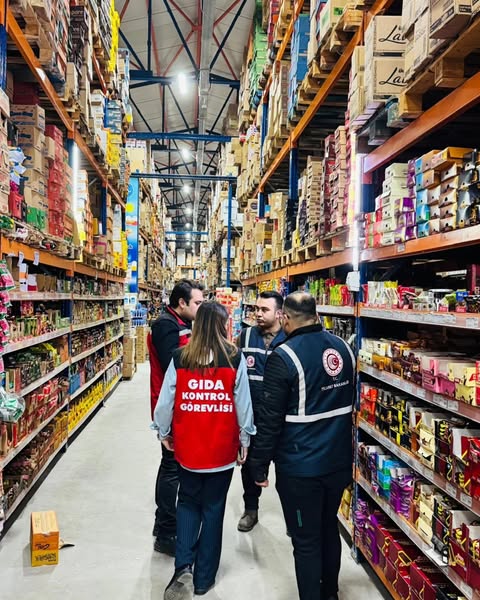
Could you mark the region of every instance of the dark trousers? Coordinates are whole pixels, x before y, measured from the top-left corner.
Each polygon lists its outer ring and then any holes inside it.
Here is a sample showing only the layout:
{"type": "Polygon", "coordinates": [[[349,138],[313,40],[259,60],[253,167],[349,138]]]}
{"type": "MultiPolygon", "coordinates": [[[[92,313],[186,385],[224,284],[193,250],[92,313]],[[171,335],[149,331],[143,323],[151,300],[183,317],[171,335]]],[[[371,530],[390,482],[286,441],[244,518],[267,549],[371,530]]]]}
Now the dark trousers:
{"type": "Polygon", "coordinates": [[[176,536],[176,508],[178,485],[178,464],[174,457],[174,453],[166,449],[162,443],[162,458],[159,469],[156,482],[155,498],[157,507],[155,517],[155,521],[159,528],[158,539],[176,536]]]}
{"type": "Polygon", "coordinates": [[[259,505],[259,500],[262,490],[255,482],[250,471],[248,457],[247,460],[241,467],[241,474],[244,493],[243,495],[245,510],[254,510],[258,511],[259,505]]]}
{"type": "Polygon", "coordinates": [[[276,486],[280,499],[286,523],[292,540],[297,582],[300,600],[326,600],[338,593],[338,578],[341,560],[341,543],[338,525],[337,514],[345,487],[351,482],[352,476],[351,469],[317,477],[290,477],[277,472],[276,479],[276,486]]]}
{"type": "Polygon", "coordinates": [[[179,569],[187,565],[194,565],[194,588],[207,588],[214,584],[220,560],[222,544],[223,525],[227,494],[233,474],[233,468],[225,471],[210,473],[201,473],[189,471],[179,466],[179,477],[180,483],[177,508],[177,538],[175,568],[179,569]]]}

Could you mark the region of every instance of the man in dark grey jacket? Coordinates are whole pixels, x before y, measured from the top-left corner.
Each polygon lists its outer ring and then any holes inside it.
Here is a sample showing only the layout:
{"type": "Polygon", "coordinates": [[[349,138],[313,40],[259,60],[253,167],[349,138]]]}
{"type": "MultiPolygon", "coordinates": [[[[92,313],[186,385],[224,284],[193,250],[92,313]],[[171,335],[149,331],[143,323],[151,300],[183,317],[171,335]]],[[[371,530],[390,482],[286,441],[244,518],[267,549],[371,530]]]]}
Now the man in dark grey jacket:
{"type": "Polygon", "coordinates": [[[262,487],[268,486],[268,469],[270,461],[274,460],[276,468],[276,486],[281,502],[287,526],[292,538],[298,589],[300,600],[337,600],[338,582],[341,554],[341,544],[336,517],[343,491],[352,479],[352,414],[354,392],[355,360],[350,348],[343,340],[324,331],[318,322],[315,299],[304,292],[295,292],[286,298],[283,310],[283,327],[287,335],[285,342],[273,350],[266,363],[264,381],[264,398],[256,417],[257,434],[255,446],[251,454],[250,466],[253,478],[262,487]]]}

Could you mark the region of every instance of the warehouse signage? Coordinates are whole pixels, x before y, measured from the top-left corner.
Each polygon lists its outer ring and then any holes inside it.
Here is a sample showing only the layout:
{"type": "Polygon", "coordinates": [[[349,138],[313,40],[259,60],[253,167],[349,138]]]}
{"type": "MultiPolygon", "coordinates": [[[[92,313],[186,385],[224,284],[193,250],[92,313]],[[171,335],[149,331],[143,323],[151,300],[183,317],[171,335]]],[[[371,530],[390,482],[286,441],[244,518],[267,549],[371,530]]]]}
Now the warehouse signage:
{"type": "Polygon", "coordinates": [[[138,246],[139,242],[138,238],[139,232],[138,224],[139,220],[139,179],[131,178],[129,184],[126,208],[126,232],[128,247],[128,256],[129,292],[134,294],[138,293],[138,246]]]}

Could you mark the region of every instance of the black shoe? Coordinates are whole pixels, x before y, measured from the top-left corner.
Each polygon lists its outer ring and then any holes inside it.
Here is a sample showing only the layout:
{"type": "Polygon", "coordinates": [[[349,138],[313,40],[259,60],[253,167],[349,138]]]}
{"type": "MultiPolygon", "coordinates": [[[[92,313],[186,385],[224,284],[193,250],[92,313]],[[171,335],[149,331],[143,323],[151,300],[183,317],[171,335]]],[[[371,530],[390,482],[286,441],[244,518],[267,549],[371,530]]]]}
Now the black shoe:
{"type": "Polygon", "coordinates": [[[164,537],[156,539],[154,545],[154,550],[160,553],[162,553],[175,558],[176,548],[176,536],[171,537],[164,537]]]}
{"type": "Polygon", "coordinates": [[[193,595],[193,579],[192,568],[188,565],[176,571],[173,577],[164,592],[164,600],[191,600],[193,595]]]}
{"type": "Polygon", "coordinates": [[[198,596],[201,596],[206,594],[214,587],[215,583],[210,584],[212,585],[202,588],[195,587],[194,593],[198,596]]]}
{"type": "Polygon", "coordinates": [[[246,510],[243,514],[238,523],[237,529],[242,532],[248,532],[252,530],[258,522],[258,510],[246,510]]]}
{"type": "Polygon", "coordinates": [[[159,523],[155,521],[154,526],[152,533],[153,538],[154,537],[157,537],[160,531],[160,525],[159,523]]]}

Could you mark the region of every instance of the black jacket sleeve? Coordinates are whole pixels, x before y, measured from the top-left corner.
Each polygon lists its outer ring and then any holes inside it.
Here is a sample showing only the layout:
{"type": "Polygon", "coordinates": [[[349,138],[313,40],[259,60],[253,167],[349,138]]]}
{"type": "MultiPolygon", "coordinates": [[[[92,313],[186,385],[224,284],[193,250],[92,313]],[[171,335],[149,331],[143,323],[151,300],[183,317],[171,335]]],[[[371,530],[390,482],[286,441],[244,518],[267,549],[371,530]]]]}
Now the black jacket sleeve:
{"type": "Polygon", "coordinates": [[[168,319],[161,319],[152,325],[152,342],[153,344],[164,374],[165,373],[171,361],[173,353],[179,346],[179,331],[176,323],[168,319]]]}
{"type": "Polygon", "coordinates": [[[256,416],[257,433],[254,439],[249,458],[250,470],[255,481],[262,482],[267,480],[269,464],[273,460],[280,435],[284,425],[291,385],[286,364],[279,354],[273,352],[267,360],[264,375],[264,393],[263,400],[259,404],[256,416]]]}

